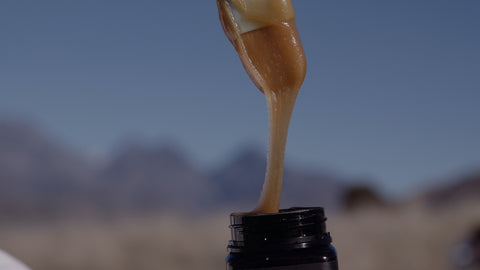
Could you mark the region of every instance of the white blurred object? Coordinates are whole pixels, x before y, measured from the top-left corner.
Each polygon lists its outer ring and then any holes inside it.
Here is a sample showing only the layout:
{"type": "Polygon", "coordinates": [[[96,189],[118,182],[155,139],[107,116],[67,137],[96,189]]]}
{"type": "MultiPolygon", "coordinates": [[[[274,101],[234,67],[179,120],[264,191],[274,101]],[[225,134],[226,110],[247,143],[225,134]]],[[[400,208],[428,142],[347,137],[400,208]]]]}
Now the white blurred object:
{"type": "Polygon", "coordinates": [[[27,266],[22,263],[10,255],[1,250],[0,251],[0,270],[31,270],[27,266]]]}

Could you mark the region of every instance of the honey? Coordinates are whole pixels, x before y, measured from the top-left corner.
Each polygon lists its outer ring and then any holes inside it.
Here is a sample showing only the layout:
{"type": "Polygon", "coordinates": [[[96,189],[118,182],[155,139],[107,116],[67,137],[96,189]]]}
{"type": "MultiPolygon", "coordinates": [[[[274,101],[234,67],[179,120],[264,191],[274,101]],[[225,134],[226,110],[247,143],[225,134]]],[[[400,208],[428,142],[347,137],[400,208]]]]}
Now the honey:
{"type": "Polygon", "coordinates": [[[221,22],[227,36],[235,48],[247,73],[255,84],[265,95],[268,107],[269,123],[269,133],[266,174],[263,189],[257,206],[251,213],[277,213],[280,205],[285,151],[289,125],[298,92],[303,82],[306,72],[306,61],[304,51],[300,40],[295,22],[295,14],[291,0],[217,0],[221,22]]]}

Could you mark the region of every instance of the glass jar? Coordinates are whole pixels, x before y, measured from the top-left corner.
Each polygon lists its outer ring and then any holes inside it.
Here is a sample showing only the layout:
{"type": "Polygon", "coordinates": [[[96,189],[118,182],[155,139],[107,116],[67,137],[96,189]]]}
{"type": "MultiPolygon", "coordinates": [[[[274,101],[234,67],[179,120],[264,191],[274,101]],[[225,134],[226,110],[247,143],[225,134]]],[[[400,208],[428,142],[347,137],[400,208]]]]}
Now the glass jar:
{"type": "Polygon", "coordinates": [[[274,214],[251,214],[233,213],[230,217],[231,224],[230,226],[232,238],[228,245],[227,270],[254,270],[258,269],[267,270],[338,270],[338,266],[336,250],[331,243],[332,239],[330,234],[326,229],[326,219],[323,208],[289,208],[274,214]]]}

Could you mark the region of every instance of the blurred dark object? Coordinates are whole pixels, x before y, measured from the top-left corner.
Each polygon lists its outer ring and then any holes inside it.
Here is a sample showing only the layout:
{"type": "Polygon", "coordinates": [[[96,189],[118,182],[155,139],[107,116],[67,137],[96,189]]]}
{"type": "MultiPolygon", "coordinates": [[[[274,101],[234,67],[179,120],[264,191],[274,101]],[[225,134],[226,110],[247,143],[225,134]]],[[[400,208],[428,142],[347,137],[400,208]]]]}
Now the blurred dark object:
{"type": "Polygon", "coordinates": [[[452,259],[452,263],[453,269],[458,270],[480,270],[480,223],[470,234],[467,238],[454,249],[452,259]]]}
{"type": "Polygon", "coordinates": [[[372,208],[376,208],[380,209],[384,208],[388,205],[384,200],[379,194],[378,192],[368,185],[359,185],[348,188],[345,193],[343,197],[343,205],[346,211],[354,211],[359,209],[372,208]]]}

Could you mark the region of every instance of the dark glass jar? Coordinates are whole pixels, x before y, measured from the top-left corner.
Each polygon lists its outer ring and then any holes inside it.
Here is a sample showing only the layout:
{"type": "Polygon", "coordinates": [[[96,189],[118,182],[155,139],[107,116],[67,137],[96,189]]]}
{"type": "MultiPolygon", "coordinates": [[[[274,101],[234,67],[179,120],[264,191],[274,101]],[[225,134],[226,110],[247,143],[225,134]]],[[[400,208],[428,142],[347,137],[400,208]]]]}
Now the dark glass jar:
{"type": "Polygon", "coordinates": [[[290,208],[275,214],[245,214],[235,213],[230,216],[232,240],[228,244],[227,270],[254,270],[258,269],[267,270],[338,270],[337,256],[335,248],[331,245],[332,239],[329,232],[327,232],[325,223],[326,219],[323,208],[290,208]]]}

